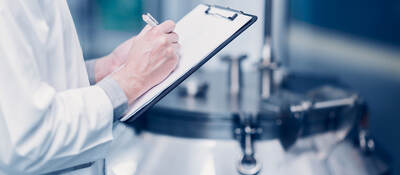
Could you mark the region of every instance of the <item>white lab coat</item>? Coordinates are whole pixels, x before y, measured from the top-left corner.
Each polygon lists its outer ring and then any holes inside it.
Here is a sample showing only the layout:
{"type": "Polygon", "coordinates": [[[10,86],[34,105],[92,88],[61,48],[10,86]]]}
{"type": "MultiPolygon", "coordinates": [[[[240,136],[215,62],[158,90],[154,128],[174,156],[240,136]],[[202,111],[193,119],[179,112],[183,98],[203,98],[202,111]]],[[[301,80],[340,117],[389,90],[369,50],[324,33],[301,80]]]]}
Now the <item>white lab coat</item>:
{"type": "MultiPolygon", "coordinates": [[[[0,174],[40,174],[75,166],[85,163],[96,161],[101,163],[113,138],[112,132],[113,112],[111,101],[102,89],[96,86],[90,86],[80,46],[72,18],[65,0],[0,0],[0,174]]],[[[99,174],[99,166],[92,166],[74,174],[99,174]]]]}

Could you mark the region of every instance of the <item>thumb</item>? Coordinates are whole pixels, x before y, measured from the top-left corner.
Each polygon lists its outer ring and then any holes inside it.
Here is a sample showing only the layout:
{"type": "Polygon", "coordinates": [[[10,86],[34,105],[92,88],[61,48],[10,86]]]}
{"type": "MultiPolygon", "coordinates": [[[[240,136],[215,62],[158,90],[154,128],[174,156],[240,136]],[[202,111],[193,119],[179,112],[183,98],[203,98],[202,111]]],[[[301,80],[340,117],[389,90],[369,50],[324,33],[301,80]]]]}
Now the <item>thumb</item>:
{"type": "Polygon", "coordinates": [[[148,32],[152,27],[151,26],[147,24],[142,30],[139,34],[140,35],[142,35],[148,32]]]}

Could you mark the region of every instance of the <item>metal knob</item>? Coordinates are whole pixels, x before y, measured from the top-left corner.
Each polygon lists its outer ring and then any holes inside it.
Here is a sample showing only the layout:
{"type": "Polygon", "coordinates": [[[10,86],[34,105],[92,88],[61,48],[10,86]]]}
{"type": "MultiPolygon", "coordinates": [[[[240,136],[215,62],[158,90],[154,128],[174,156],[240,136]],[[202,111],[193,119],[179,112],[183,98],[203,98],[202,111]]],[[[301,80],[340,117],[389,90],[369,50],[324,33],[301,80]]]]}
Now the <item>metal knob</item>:
{"type": "Polygon", "coordinates": [[[244,155],[241,161],[240,160],[237,166],[237,169],[240,174],[245,175],[254,175],[258,174],[261,170],[262,169],[262,165],[259,161],[258,162],[254,156],[252,156],[244,155]]]}
{"type": "Polygon", "coordinates": [[[227,55],[222,57],[222,60],[228,62],[229,66],[228,75],[228,81],[229,93],[232,95],[236,95],[240,94],[241,91],[243,78],[242,77],[242,69],[241,62],[247,58],[247,55],[241,55],[238,57],[234,57],[227,55]]]}
{"type": "Polygon", "coordinates": [[[265,42],[262,53],[262,58],[258,64],[258,69],[260,73],[260,88],[261,98],[264,99],[268,99],[275,90],[278,83],[275,82],[274,76],[274,72],[278,69],[280,65],[273,59],[273,56],[271,50],[271,40],[267,37],[265,41],[265,42]]]}
{"type": "Polygon", "coordinates": [[[196,77],[192,77],[186,81],[180,86],[178,88],[179,95],[182,97],[199,98],[205,98],[209,87],[208,82],[207,82],[196,77]]]}
{"type": "Polygon", "coordinates": [[[254,175],[258,174],[261,170],[262,169],[262,165],[259,160],[258,162],[255,156],[254,147],[252,137],[253,133],[254,135],[254,130],[250,126],[246,126],[244,129],[244,147],[242,159],[238,162],[237,169],[240,174],[245,175],[254,175]]]}
{"type": "Polygon", "coordinates": [[[241,113],[236,117],[239,117],[239,127],[235,131],[236,136],[239,140],[243,155],[241,159],[238,162],[237,166],[237,170],[240,174],[245,175],[255,175],[259,173],[262,169],[262,165],[261,161],[257,160],[255,155],[254,144],[255,140],[262,131],[256,124],[258,120],[251,115],[241,113]]]}

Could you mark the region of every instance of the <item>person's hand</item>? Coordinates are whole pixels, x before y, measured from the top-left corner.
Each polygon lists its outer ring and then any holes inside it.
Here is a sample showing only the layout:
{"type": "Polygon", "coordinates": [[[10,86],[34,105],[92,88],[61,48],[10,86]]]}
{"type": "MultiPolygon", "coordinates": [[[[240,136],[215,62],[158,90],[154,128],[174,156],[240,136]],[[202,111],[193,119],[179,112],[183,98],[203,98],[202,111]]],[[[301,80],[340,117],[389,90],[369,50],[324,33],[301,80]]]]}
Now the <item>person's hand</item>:
{"type": "Polygon", "coordinates": [[[128,59],[128,55],[133,43],[133,41],[135,37],[133,37],[126,41],[121,44],[109,54],[108,55],[96,60],[95,67],[95,81],[98,82],[116,70],[124,64],[125,64],[128,59]]]}
{"type": "Polygon", "coordinates": [[[132,43],[128,53],[126,62],[124,67],[112,74],[112,76],[120,85],[127,96],[130,103],[132,102],[148,90],[162,81],[175,69],[178,63],[180,46],[178,42],[179,39],[177,34],[173,32],[175,27],[175,23],[171,21],[167,21],[155,27],[146,26],[137,37],[132,38],[132,43]]]}
{"type": "Polygon", "coordinates": [[[112,71],[113,71],[117,69],[124,64],[125,64],[129,57],[129,52],[132,47],[132,44],[134,44],[134,40],[135,36],[126,41],[121,44],[115,49],[113,51],[109,56],[109,57],[112,61],[112,65],[111,63],[112,69],[111,67],[112,71]]]}

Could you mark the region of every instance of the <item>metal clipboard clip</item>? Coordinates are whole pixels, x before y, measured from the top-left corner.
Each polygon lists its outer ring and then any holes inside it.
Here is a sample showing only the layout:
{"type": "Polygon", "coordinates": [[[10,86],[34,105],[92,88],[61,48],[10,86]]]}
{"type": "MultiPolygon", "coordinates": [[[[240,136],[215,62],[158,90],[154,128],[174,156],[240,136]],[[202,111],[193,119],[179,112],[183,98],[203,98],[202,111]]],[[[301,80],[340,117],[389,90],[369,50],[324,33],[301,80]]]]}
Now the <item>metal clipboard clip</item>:
{"type": "Polygon", "coordinates": [[[237,10],[231,9],[227,7],[223,7],[215,5],[208,5],[208,7],[205,12],[205,14],[210,15],[221,17],[232,21],[238,16],[238,13],[244,13],[242,12],[237,10]],[[215,11],[214,9],[227,10],[225,11],[233,12],[233,13],[231,16],[229,13],[229,15],[221,13],[215,11]]]}

